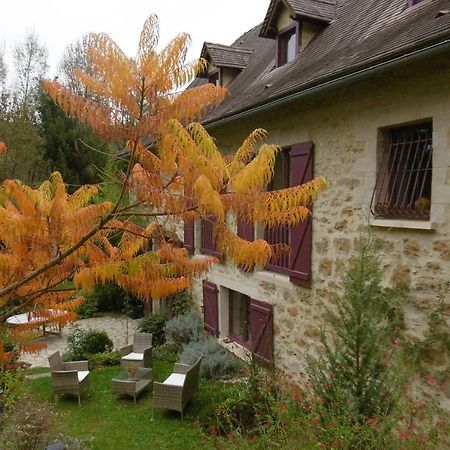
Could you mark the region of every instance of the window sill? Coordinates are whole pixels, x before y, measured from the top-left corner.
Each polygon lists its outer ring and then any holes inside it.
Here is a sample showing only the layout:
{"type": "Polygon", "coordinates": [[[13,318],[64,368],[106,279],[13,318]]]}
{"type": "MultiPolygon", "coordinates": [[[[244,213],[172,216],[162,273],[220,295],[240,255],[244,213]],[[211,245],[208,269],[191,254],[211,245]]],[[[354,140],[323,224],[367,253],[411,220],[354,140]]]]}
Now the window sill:
{"type": "Polygon", "coordinates": [[[242,360],[247,362],[251,360],[251,351],[231,338],[227,337],[222,339],[219,339],[219,343],[229,351],[242,360]]]}
{"type": "Polygon", "coordinates": [[[435,230],[435,224],[429,221],[409,220],[405,220],[397,219],[399,220],[385,219],[376,219],[371,221],[371,225],[375,227],[392,228],[414,229],[419,230],[435,230]]]}

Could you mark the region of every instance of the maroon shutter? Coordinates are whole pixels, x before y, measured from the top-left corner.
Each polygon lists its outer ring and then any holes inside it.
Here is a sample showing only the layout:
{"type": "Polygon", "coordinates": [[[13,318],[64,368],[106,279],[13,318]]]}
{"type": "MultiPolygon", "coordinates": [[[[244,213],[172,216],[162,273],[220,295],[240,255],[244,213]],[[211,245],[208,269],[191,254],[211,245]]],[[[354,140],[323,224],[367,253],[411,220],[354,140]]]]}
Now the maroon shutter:
{"type": "Polygon", "coordinates": [[[222,255],[217,249],[215,233],[215,223],[216,219],[215,216],[210,216],[206,219],[201,219],[201,247],[200,249],[201,253],[210,255],[215,256],[220,259],[222,255]]]}
{"type": "MultiPolygon", "coordinates": [[[[289,273],[291,282],[308,287],[311,279],[311,261],[312,239],[312,219],[309,217],[291,229],[291,237],[290,244],[291,248],[290,259],[290,268],[289,273]]],[[[312,141],[305,142],[293,145],[290,152],[290,186],[296,186],[313,180],[313,150],[314,146],[312,141]]]]}
{"type": "Polygon", "coordinates": [[[239,216],[237,218],[237,232],[238,236],[248,241],[254,241],[254,225],[252,222],[248,222],[248,221],[239,216]]]}
{"type": "Polygon", "coordinates": [[[213,283],[204,280],[203,285],[203,302],[204,324],[204,329],[215,336],[218,336],[219,327],[218,326],[218,290],[217,286],[213,283]]]}
{"type": "Polygon", "coordinates": [[[252,299],[250,301],[250,315],[252,350],[254,356],[261,361],[269,364],[273,362],[273,314],[272,305],[268,303],[252,299]]]}
{"type": "Polygon", "coordinates": [[[193,254],[194,252],[194,226],[195,222],[192,218],[191,220],[185,220],[184,223],[184,246],[187,250],[189,254],[193,254]]]}

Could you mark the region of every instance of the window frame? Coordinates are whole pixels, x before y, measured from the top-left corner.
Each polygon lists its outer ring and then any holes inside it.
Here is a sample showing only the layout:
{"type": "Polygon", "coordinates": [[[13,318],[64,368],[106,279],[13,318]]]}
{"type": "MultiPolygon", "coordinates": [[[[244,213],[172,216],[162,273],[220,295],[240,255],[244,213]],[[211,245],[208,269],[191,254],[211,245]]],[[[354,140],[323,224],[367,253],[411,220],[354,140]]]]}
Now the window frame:
{"type": "Polygon", "coordinates": [[[208,83],[210,83],[216,86],[221,86],[222,84],[222,74],[220,68],[216,68],[218,69],[214,69],[209,72],[207,77],[208,83]]]}
{"type": "Polygon", "coordinates": [[[248,295],[238,291],[232,289],[228,289],[228,316],[229,320],[228,329],[228,335],[230,339],[246,348],[251,350],[252,343],[251,328],[251,299],[248,295]],[[236,334],[232,331],[233,329],[233,315],[234,295],[232,294],[238,295],[244,298],[245,302],[243,308],[243,319],[240,325],[240,334],[236,334]]]}
{"type": "Polygon", "coordinates": [[[372,195],[370,208],[375,220],[399,220],[430,221],[432,202],[433,156],[433,119],[425,119],[411,123],[384,127],[379,130],[376,175],[376,180],[372,195]],[[425,137],[421,137],[421,133],[425,133],[425,137]]]}
{"type": "MultiPolygon", "coordinates": [[[[272,261],[273,257],[266,265],[264,269],[285,275],[289,275],[290,269],[290,251],[282,255],[274,261],[272,261]],[[277,263],[280,259],[286,264],[277,263]]],[[[284,181],[284,188],[289,188],[291,183],[290,170],[290,152],[293,147],[283,147],[281,152],[278,156],[283,154],[282,173],[284,181]]],[[[284,244],[290,245],[290,238],[291,228],[287,225],[281,225],[271,229],[280,229],[279,233],[283,234],[287,232],[288,233],[287,242],[284,244]]],[[[269,234],[271,230],[264,226],[264,239],[270,244],[269,234]]],[[[267,188],[268,192],[273,190],[273,178],[267,188]]]]}
{"type": "Polygon", "coordinates": [[[279,31],[276,38],[276,66],[280,67],[292,61],[287,61],[287,44],[291,36],[295,35],[295,59],[299,52],[301,45],[301,27],[300,22],[296,22],[280,30],[279,31]]]}

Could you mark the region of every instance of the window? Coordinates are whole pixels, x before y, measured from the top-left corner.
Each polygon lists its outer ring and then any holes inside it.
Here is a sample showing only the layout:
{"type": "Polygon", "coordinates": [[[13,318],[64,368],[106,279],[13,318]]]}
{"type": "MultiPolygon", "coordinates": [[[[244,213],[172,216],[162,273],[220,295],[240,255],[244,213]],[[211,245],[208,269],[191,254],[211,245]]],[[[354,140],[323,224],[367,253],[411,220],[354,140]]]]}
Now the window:
{"type": "MultiPolygon", "coordinates": [[[[288,188],[290,184],[289,176],[290,172],[289,153],[289,149],[284,149],[277,157],[274,169],[274,176],[267,189],[271,191],[288,188]]],[[[270,228],[265,228],[264,233],[264,238],[270,245],[290,245],[290,229],[288,225],[280,225],[270,228]]],[[[273,257],[266,266],[267,269],[281,273],[288,273],[289,269],[289,252],[282,252],[281,254],[273,257]]]]}
{"type": "Polygon", "coordinates": [[[281,66],[295,59],[299,47],[298,42],[298,23],[286,29],[281,31],[277,38],[277,67],[281,66]]]}
{"type": "Polygon", "coordinates": [[[250,297],[241,293],[229,289],[229,336],[237,342],[247,347],[250,347],[251,335],[251,318],[250,297]]]}
{"type": "Polygon", "coordinates": [[[421,2],[423,0],[408,0],[408,7],[414,6],[415,5],[421,2]]]}
{"type": "Polygon", "coordinates": [[[217,86],[220,86],[221,84],[220,70],[217,70],[208,74],[208,82],[217,86]]]}
{"type": "Polygon", "coordinates": [[[200,251],[201,253],[211,255],[220,258],[222,253],[217,249],[215,232],[215,228],[216,216],[209,216],[209,217],[201,219],[201,246],[200,251]]]}
{"type": "Polygon", "coordinates": [[[372,213],[379,218],[429,220],[431,203],[432,159],[432,122],[422,124],[392,128],[382,131],[383,148],[378,171],[376,185],[373,193],[371,205],[372,213]]]}

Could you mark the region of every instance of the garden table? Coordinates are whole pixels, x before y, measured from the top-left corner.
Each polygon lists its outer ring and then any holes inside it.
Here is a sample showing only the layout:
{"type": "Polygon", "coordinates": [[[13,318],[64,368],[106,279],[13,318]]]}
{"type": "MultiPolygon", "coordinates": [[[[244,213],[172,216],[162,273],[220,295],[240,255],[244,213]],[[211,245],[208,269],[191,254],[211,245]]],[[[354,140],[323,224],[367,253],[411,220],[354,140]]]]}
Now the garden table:
{"type": "Polygon", "coordinates": [[[112,392],[119,395],[128,395],[134,398],[134,404],[136,404],[136,399],[147,387],[151,387],[153,383],[152,369],[146,368],[140,368],[135,375],[132,375],[127,372],[122,371],[112,379],[112,392]]]}
{"type": "MultiPolygon", "coordinates": [[[[46,324],[45,319],[48,319],[48,317],[43,317],[38,315],[37,312],[31,311],[29,312],[20,314],[9,317],[6,321],[8,324],[13,326],[22,325],[33,323],[41,323],[43,331],[43,334],[47,333],[54,334],[61,334],[62,330],[62,326],[59,324],[50,323],[49,328],[46,328],[46,324]]],[[[54,317],[60,315],[66,314],[66,311],[49,309],[47,310],[47,314],[54,317]]]]}

